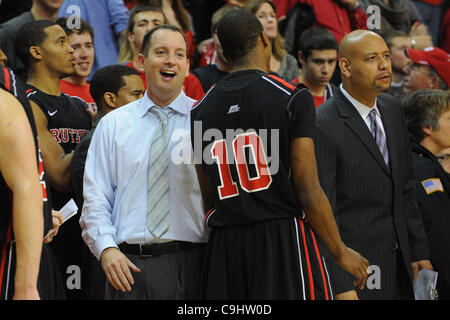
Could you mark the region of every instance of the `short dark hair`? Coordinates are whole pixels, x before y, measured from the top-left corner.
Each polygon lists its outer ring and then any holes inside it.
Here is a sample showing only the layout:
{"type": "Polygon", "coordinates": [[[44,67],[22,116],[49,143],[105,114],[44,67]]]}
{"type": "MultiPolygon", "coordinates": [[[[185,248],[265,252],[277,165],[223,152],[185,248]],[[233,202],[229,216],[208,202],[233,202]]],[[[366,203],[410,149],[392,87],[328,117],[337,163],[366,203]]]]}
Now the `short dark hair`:
{"type": "Polygon", "coordinates": [[[60,25],[64,30],[68,36],[69,36],[74,33],[79,34],[89,33],[91,36],[92,40],[94,40],[94,32],[93,28],[88,22],[83,19],[80,18],[80,24],[79,28],[69,28],[67,21],[69,19],[65,17],[61,17],[56,20],[56,23],[60,25]]]}
{"type": "Polygon", "coordinates": [[[135,22],[134,19],[137,14],[143,12],[151,11],[154,12],[158,12],[162,14],[164,18],[164,24],[167,23],[167,19],[164,13],[161,8],[153,5],[145,4],[139,4],[133,8],[130,12],[130,13],[127,26],[127,31],[128,33],[132,33],[134,26],[135,22]]]}
{"type": "Polygon", "coordinates": [[[101,68],[96,71],[93,76],[90,82],[90,86],[89,90],[91,95],[100,111],[102,107],[102,102],[103,96],[105,92],[111,92],[117,95],[121,87],[126,86],[126,82],[122,77],[130,75],[139,75],[138,71],[130,67],[123,65],[110,65],[101,68]]]}
{"type": "Polygon", "coordinates": [[[405,113],[405,117],[410,137],[412,141],[419,143],[425,138],[425,133],[422,128],[425,127],[429,127],[434,130],[438,129],[438,121],[442,114],[450,109],[450,93],[444,90],[428,89],[422,89],[406,95],[402,98],[401,103],[403,109],[405,113]]]}
{"type": "Polygon", "coordinates": [[[217,30],[217,34],[223,50],[224,56],[231,61],[244,57],[252,50],[256,47],[257,41],[264,31],[262,25],[257,17],[253,14],[243,9],[237,9],[229,12],[220,19],[217,30]]]}
{"type": "Polygon", "coordinates": [[[51,26],[56,25],[56,22],[48,20],[38,20],[26,23],[21,27],[15,37],[14,42],[15,51],[17,55],[27,68],[30,66],[31,55],[29,51],[30,47],[35,46],[41,46],[43,42],[44,42],[48,35],[44,30],[51,26]]]}
{"type": "Polygon", "coordinates": [[[334,35],[327,29],[323,27],[312,27],[302,32],[299,38],[299,51],[301,51],[305,60],[312,54],[312,50],[338,50],[338,43],[334,35]]]}
{"type": "Polygon", "coordinates": [[[159,30],[168,30],[176,32],[179,32],[182,36],[185,42],[186,46],[186,55],[187,53],[187,48],[188,46],[186,38],[184,32],[176,26],[174,25],[166,24],[164,25],[158,26],[154,28],[147,32],[143,39],[142,44],[142,52],[141,52],[146,58],[148,54],[148,49],[150,48],[151,44],[151,39],[154,33],[158,31],[159,30]]]}

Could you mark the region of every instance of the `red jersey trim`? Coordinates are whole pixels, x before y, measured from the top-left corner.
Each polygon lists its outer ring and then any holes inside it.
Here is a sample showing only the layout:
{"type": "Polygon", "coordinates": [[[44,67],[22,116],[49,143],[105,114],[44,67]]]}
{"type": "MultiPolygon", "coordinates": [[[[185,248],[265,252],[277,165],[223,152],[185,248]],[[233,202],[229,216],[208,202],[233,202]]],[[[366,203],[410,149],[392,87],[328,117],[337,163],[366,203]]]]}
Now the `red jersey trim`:
{"type": "Polygon", "coordinates": [[[326,300],[330,300],[328,292],[327,282],[325,276],[323,265],[320,257],[320,253],[318,247],[314,234],[313,230],[311,228],[310,231],[313,240],[314,246],[314,247],[317,259],[319,264],[324,286],[325,298],[326,300]]]}
{"type": "Polygon", "coordinates": [[[3,67],[3,71],[5,80],[5,87],[7,91],[11,91],[11,84],[10,75],[7,69],[3,67]]]}
{"type": "Polygon", "coordinates": [[[295,90],[296,88],[297,87],[288,82],[278,77],[273,75],[269,75],[269,77],[279,82],[285,86],[292,90],[295,90]]]}
{"type": "Polygon", "coordinates": [[[309,281],[310,297],[311,300],[315,300],[314,285],[313,277],[312,272],[310,260],[309,256],[309,252],[307,246],[304,225],[303,221],[299,218],[299,222],[300,224],[303,241],[305,253],[305,255],[307,267],[309,281]]]}

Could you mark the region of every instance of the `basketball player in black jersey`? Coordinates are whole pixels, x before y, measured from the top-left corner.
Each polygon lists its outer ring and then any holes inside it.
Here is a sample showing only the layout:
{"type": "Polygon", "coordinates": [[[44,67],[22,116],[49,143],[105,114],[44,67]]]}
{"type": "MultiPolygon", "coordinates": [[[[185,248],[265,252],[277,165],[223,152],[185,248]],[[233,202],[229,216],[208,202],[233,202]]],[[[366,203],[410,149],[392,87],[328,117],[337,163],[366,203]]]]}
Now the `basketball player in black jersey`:
{"type": "MultiPolygon", "coordinates": [[[[53,209],[59,210],[73,197],[71,193],[69,168],[72,157],[72,152],[80,141],[92,127],[92,121],[86,110],[87,106],[81,99],[69,96],[61,92],[59,84],[61,78],[74,74],[74,65],[73,48],[69,45],[67,36],[62,27],[51,21],[41,20],[31,22],[22,26],[15,39],[16,52],[25,63],[28,69],[27,95],[31,105],[35,119],[44,161],[45,162],[53,197],[52,204],[53,209]]],[[[81,271],[80,267],[81,251],[84,244],[81,238],[81,230],[78,224],[78,218],[76,216],[62,225],[58,235],[51,244],[60,265],[64,278],[72,277],[66,282],[67,286],[67,298],[81,298],[81,271]]]]}
{"type": "MultiPolygon", "coordinates": [[[[64,291],[62,281],[57,264],[51,251],[46,244],[42,245],[43,237],[60,223],[52,223],[52,214],[50,204],[50,192],[47,187],[44,165],[40,154],[38,140],[32,112],[23,88],[12,71],[0,66],[0,150],[0,221],[0,300],[9,299],[57,299],[64,298],[64,291]]],[[[53,237],[54,232],[50,237],[46,238],[45,244],[53,237]]]]}
{"type": "Polygon", "coordinates": [[[342,243],[329,203],[318,182],[313,140],[315,128],[315,113],[313,99],[307,90],[299,90],[280,79],[267,74],[270,64],[270,44],[259,21],[254,15],[240,9],[231,11],[220,20],[217,33],[225,55],[231,61],[233,69],[231,74],[216,84],[192,110],[192,136],[195,154],[200,156],[201,165],[196,166],[207,212],[205,219],[212,230],[208,245],[204,274],[203,293],[206,299],[333,299],[333,294],[325,261],[320,253],[316,232],[330,250],[341,266],[356,277],[355,285],[363,288],[367,274],[368,261],[342,243]],[[195,146],[201,142],[202,147],[199,153],[195,146]],[[215,136],[215,140],[210,140],[211,135],[215,136]],[[230,130],[235,133],[228,136],[230,130]]]}

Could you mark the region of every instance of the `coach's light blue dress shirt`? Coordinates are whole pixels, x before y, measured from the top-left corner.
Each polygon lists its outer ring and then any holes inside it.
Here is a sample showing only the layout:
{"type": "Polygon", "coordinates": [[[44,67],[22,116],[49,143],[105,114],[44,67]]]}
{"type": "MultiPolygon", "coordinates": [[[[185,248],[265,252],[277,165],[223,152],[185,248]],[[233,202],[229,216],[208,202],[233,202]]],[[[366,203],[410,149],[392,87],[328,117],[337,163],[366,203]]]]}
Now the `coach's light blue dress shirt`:
{"type": "MultiPolygon", "coordinates": [[[[122,242],[133,243],[151,243],[155,240],[146,227],[147,211],[147,186],[148,164],[153,133],[161,121],[149,110],[156,105],[148,98],[147,91],[144,97],[109,113],[101,119],[93,135],[86,162],[84,180],[84,204],[80,221],[83,239],[98,260],[103,250],[109,247],[115,247],[122,242]]],[[[161,239],[195,242],[207,242],[207,233],[203,221],[204,214],[202,204],[200,189],[194,166],[190,160],[192,150],[190,136],[190,111],[194,101],[186,96],[183,91],[168,107],[172,109],[169,115],[169,169],[170,217],[170,228],[161,239]]]]}

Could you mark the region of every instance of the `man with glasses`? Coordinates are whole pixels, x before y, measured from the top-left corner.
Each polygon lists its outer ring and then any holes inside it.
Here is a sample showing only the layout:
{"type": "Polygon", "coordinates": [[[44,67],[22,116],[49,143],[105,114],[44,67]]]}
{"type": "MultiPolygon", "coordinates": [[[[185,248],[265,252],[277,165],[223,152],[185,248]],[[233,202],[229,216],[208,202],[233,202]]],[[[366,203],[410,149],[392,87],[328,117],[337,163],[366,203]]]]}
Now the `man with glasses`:
{"type": "Polygon", "coordinates": [[[450,81],[450,55],[440,48],[434,47],[430,47],[423,50],[418,50],[407,48],[405,52],[412,61],[405,67],[404,88],[404,93],[408,93],[422,89],[438,89],[445,90],[449,87],[450,81]]]}

